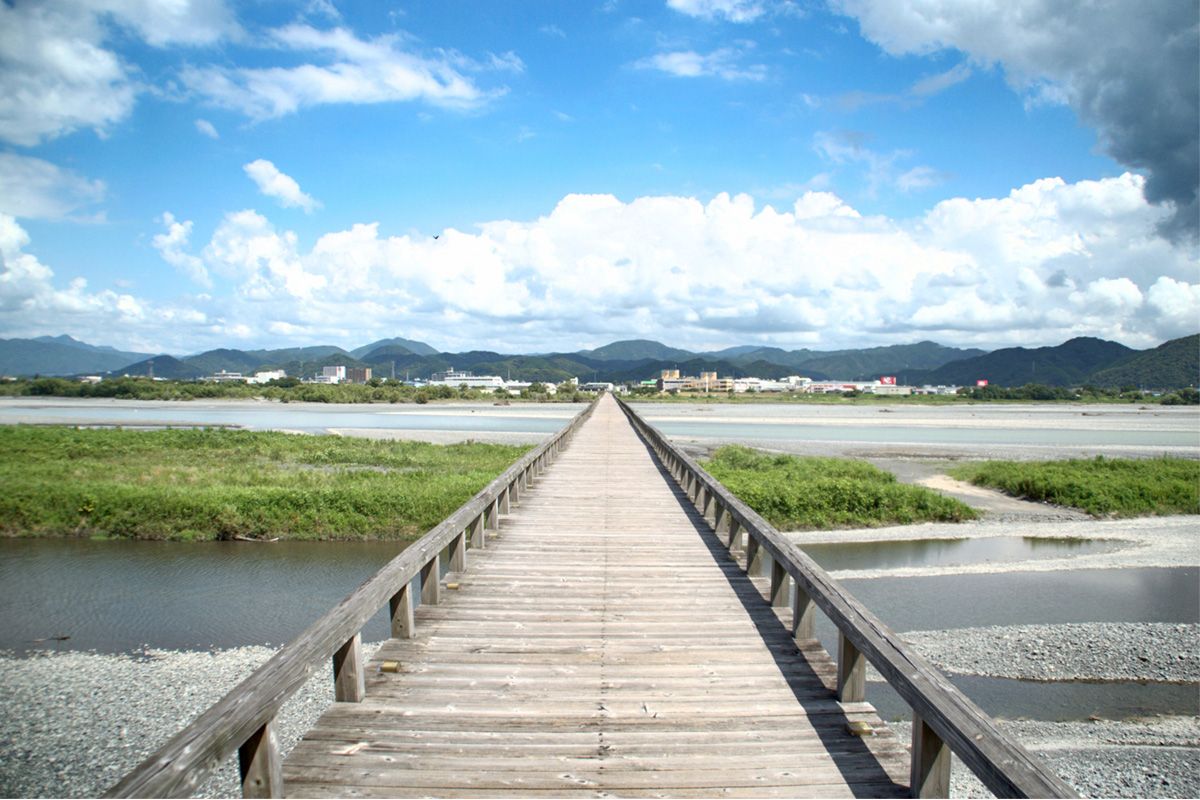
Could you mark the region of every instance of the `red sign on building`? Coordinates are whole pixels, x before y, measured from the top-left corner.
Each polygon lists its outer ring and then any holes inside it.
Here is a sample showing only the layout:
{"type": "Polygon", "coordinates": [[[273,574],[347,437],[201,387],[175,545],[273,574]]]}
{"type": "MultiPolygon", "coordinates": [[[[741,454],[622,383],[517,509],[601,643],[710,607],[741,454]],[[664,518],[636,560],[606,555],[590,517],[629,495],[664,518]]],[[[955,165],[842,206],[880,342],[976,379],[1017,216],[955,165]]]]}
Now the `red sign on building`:
{"type": "Polygon", "coordinates": [[[977,380],[976,385],[980,387],[987,386],[989,382],[985,379],[979,379],[981,380],[977,380]]]}
{"type": "Polygon", "coordinates": [[[897,378],[894,376],[879,377],[879,383],[882,385],[894,386],[897,385],[897,378]]]}

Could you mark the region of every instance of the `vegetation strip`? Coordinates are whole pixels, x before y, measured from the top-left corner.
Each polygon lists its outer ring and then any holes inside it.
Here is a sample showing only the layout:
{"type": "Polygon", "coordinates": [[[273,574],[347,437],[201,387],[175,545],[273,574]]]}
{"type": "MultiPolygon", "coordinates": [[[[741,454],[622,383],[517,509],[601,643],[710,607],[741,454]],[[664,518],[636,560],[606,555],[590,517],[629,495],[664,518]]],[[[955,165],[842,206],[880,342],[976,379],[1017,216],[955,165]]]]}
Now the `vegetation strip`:
{"type": "Polygon", "coordinates": [[[956,466],[948,472],[952,477],[978,485],[1000,489],[1013,495],[1056,505],[1079,508],[1095,516],[1126,517],[1144,515],[1200,514],[1200,462],[1189,459],[1170,457],[1147,459],[1112,459],[1099,455],[1092,459],[1073,459],[1043,462],[990,461],[956,466]]]}
{"type": "Polygon", "coordinates": [[[154,431],[91,430],[60,427],[0,426],[0,448],[7,455],[0,465],[0,533],[7,535],[82,535],[98,537],[192,540],[231,539],[399,539],[416,537],[436,525],[520,457],[528,447],[467,442],[448,445],[264,432],[182,429],[154,431]]]}
{"type": "Polygon", "coordinates": [[[924,488],[897,482],[895,476],[865,462],[845,459],[772,455],[737,445],[718,448],[705,467],[710,474],[779,530],[804,530],[918,523],[931,521],[952,522],[976,519],[979,515],[966,504],[924,488]]]}

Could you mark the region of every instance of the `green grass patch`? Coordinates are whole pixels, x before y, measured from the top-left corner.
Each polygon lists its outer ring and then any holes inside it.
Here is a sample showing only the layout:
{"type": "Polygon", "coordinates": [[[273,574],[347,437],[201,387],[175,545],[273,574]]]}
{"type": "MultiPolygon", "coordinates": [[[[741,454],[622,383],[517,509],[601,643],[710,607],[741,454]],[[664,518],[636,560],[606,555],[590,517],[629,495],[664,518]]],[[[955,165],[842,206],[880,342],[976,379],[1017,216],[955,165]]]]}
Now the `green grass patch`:
{"type": "Polygon", "coordinates": [[[1000,489],[1016,496],[1081,509],[1095,516],[1125,517],[1147,515],[1200,514],[1200,462],[1188,459],[1165,457],[1149,459],[1113,459],[1097,456],[1093,459],[1077,459],[1043,462],[988,461],[974,464],[961,464],[948,472],[952,477],[978,485],[1000,489]]]}
{"type": "Polygon", "coordinates": [[[84,430],[62,427],[0,426],[0,486],[0,535],[83,535],[95,537],[191,540],[229,539],[234,537],[308,539],[396,539],[417,537],[437,524],[526,452],[526,447],[470,443],[442,446],[416,442],[219,430],[170,430],[154,431],[84,430]]]}
{"type": "Polygon", "coordinates": [[[977,513],[964,503],[921,487],[899,483],[892,474],[861,461],[831,458],[774,456],[741,446],[726,446],[717,450],[705,467],[710,473],[775,527],[784,530],[807,530],[917,523],[930,521],[955,522],[978,518],[977,513]]]}

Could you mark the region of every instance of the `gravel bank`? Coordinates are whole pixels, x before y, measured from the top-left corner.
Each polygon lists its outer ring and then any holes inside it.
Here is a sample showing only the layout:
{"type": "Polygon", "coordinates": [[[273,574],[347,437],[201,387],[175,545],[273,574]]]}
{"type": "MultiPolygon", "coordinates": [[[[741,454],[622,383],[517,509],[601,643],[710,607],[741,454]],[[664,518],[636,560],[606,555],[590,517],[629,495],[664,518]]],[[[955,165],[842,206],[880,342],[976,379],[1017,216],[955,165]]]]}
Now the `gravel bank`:
{"type": "Polygon", "coordinates": [[[902,638],[940,668],[950,673],[1042,681],[1056,680],[1200,682],[1200,626],[1193,624],[1150,623],[1080,623],[1030,626],[1000,626],[939,631],[905,632],[902,638]]]}
{"type": "MultiPolygon", "coordinates": [[[[211,652],[146,651],[128,656],[77,652],[50,653],[31,658],[16,658],[0,652],[0,694],[10,706],[0,719],[0,797],[97,797],[277,652],[274,648],[258,646],[211,652]]],[[[286,704],[277,718],[277,730],[282,750],[287,753],[333,701],[332,679],[323,675],[313,679],[286,704]]],[[[236,755],[218,770],[198,797],[241,797],[236,755]]],[[[378,643],[363,646],[368,659],[378,648],[378,643]]]]}
{"type": "MultiPolygon", "coordinates": [[[[1194,798],[1200,795],[1200,717],[1168,717],[1129,722],[1102,721],[1062,723],[1023,721],[1000,721],[1000,726],[1051,768],[1083,797],[1120,798],[1194,798]]],[[[951,772],[951,798],[989,798],[995,796],[954,757],[951,772]]],[[[911,741],[911,723],[888,724],[904,742],[911,741]]]]}

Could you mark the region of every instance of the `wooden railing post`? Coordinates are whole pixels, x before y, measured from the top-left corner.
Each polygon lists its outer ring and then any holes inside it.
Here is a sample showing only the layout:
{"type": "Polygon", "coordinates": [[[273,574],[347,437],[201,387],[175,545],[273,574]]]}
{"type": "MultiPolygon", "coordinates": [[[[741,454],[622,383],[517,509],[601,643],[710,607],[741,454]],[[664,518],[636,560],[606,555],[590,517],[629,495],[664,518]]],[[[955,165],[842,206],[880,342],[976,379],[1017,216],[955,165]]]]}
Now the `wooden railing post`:
{"type": "Polygon", "coordinates": [[[755,577],[762,575],[761,551],[760,543],[752,531],[748,531],[746,542],[746,572],[748,576],[755,577]]]}
{"type": "Polygon", "coordinates": [[[866,693],[866,658],[850,640],[839,629],[838,666],[838,697],[841,702],[845,703],[865,701],[866,693]]]}
{"type": "Polygon", "coordinates": [[[466,570],[467,559],[466,548],[466,537],[465,532],[460,532],[452,542],[450,551],[451,555],[448,567],[450,572],[462,572],[466,570]]]}
{"type": "Polygon", "coordinates": [[[788,590],[790,578],[784,565],[772,558],[770,593],[770,602],[772,607],[778,607],[786,608],[789,604],[788,590]]]}
{"type": "Polygon", "coordinates": [[[402,639],[414,638],[415,634],[414,607],[410,584],[405,583],[398,592],[389,599],[389,607],[391,623],[391,634],[393,638],[402,639]]]}
{"type": "Polygon", "coordinates": [[[793,612],[792,635],[794,640],[816,639],[815,620],[817,607],[808,594],[798,582],[793,581],[792,602],[793,612]]]}
{"type": "Polygon", "coordinates": [[[499,499],[498,497],[492,501],[487,510],[485,526],[487,530],[499,530],[499,499]]]}
{"type": "Polygon", "coordinates": [[[729,523],[726,506],[718,500],[714,502],[714,521],[713,526],[714,532],[718,534],[718,538],[723,533],[727,532],[729,523]]]}
{"type": "Polygon", "coordinates": [[[432,559],[421,567],[421,603],[429,605],[437,605],[440,601],[440,554],[435,553],[432,559]]]}
{"type": "Polygon", "coordinates": [[[361,633],[357,633],[333,654],[333,662],[335,701],[357,703],[365,698],[365,680],[361,637],[361,633]]]}
{"type": "Polygon", "coordinates": [[[243,743],[238,750],[240,774],[242,782],[243,798],[275,798],[283,796],[283,786],[281,765],[282,761],[275,732],[273,720],[269,720],[243,743]]]}
{"type": "Polygon", "coordinates": [[[503,514],[507,514],[511,513],[510,504],[510,499],[511,487],[506,487],[501,493],[499,500],[499,513],[503,514]]]}
{"type": "Polygon", "coordinates": [[[911,796],[915,798],[949,798],[951,765],[951,750],[914,710],[912,725],[912,740],[910,782],[911,796]]]}
{"type": "Polygon", "coordinates": [[[484,515],[482,513],[470,523],[471,542],[472,548],[484,548],[486,545],[486,535],[484,529],[484,515]]]}
{"type": "Polygon", "coordinates": [[[735,518],[730,518],[728,529],[729,535],[727,546],[731,553],[739,553],[742,549],[742,530],[740,522],[735,518]]]}

